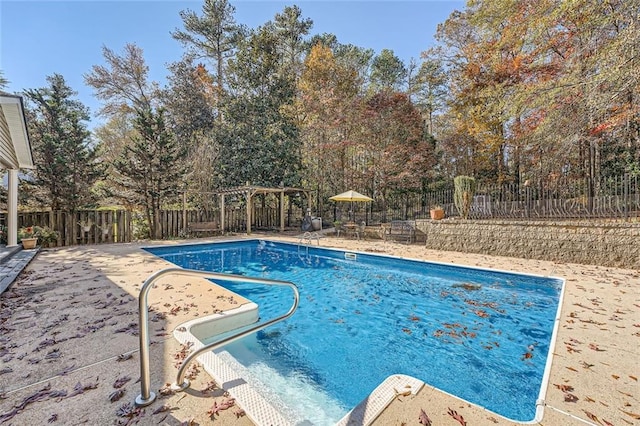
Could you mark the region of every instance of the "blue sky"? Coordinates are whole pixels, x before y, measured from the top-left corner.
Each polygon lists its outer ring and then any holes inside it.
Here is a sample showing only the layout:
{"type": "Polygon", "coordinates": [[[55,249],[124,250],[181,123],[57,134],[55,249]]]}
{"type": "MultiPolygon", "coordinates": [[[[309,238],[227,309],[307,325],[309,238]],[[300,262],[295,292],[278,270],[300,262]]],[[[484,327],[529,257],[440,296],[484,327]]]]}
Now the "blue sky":
{"type": "MultiPolygon", "coordinates": [[[[179,60],[184,50],[180,44],[171,37],[170,32],[178,28],[182,29],[181,10],[190,9],[201,15],[202,1],[174,1],[154,0],[132,1],[94,1],[88,0],[62,1],[0,0],[0,66],[9,82],[8,92],[19,92],[26,88],[46,87],[46,76],[56,73],[62,74],[69,85],[78,93],[78,97],[95,115],[100,105],[93,95],[93,90],[84,84],[83,74],[90,72],[92,65],[104,63],[101,51],[103,44],[120,54],[126,43],[134,43],[141,47],[150,70],[150,78],[164,85],[167,64],[179,60]]],[[[375,1],[235,1],[231,0],[236,9],[235,21],[254,28],[270,20],[286,6],[297,4],[301,9],[304,17],[313,19],[314,24],[310,34],[334,33],[340,43],[349,43],[379,52],[385,48],[390,49],[408,64],[410,58],[420,59],[420,53],[433,45],[437,25],[445,20],[452,11],[464,9],[464,2],[451,0],[375,1]]]]}

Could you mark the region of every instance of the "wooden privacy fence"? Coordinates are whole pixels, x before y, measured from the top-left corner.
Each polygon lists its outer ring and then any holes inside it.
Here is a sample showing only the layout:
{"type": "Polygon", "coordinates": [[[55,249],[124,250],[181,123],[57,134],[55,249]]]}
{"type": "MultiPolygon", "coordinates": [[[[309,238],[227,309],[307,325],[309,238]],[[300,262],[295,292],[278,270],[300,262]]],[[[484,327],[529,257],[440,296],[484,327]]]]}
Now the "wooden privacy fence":
{"type": "MultiPolygon", "coordinates": [[[[54,246],[65,246],[87,244],[132,242],[132,217],[131,212],[124,210],[82,210],[74,213],[62,211],[28,212],[18,212],[18,227],[38,226],[45,227],[57,232],[58,237],[56,242],[49,245],[54,246]]],[[[6,213],[0,213],[0,223],[6,224],[6,213]]]]}

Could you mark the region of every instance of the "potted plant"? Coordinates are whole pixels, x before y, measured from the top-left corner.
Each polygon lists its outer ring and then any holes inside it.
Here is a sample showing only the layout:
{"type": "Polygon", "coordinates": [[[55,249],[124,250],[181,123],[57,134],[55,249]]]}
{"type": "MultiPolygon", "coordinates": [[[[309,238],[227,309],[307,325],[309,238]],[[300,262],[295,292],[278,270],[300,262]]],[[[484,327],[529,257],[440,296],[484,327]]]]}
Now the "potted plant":
{"type": "Polygon", "coordinates": [[[34,234],[38,239],[40,244],[44,247],[49,247],[56,246],[58,241],[59,236],[58,232],[53,230],[48,227],[44,227],[34,226],[34,234]]]}
{"type": "Polygon", "coordinates": [[[443,207],[439,205],[436,205],[430,209],[430,216],[432,220],[440,220],[444,218],[445,214],[443,207]]]}
{"type": "Polygon", "coordinates": [[[35,231],[33,226],[24,227],[19,229],[18,236],[18,240],[21,242],[24,249],[33,249],[36,247],[38,239],[36,235],[35,236],[35,231]]]}

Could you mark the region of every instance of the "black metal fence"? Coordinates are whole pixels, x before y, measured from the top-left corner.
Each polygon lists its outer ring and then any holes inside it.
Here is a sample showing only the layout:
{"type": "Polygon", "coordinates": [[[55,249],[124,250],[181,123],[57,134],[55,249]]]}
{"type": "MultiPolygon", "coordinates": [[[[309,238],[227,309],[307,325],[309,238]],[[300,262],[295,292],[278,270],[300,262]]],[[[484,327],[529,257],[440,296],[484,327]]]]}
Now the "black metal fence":
{"type": "MultiPolygon", "coordinates": [[[[638,176],[625,175],[601,179],[599,182],[591,179],[558,179],[548,182],[495,185],[479,185],[474,195],[469,218],[474,219],[494,219],[498,218],[511,219],[599,219],[636,220],[640,219],[640,180],[638,176]]],[[[450,187],[442,190],[420,194],[412,193],[396,195],[383,201],[378,199],[371,203],[344,204],[334,206],[328,211],[324,211],[324,217],[340,218],[353,218],[357,221],[366,220],[370,224],[384,223],[393,220],[410,220],[430,217],[430,209],[440,205],[445,211],[447,217],[460,216],[454,204],[454,190],[452,182],[450,187]]]]}

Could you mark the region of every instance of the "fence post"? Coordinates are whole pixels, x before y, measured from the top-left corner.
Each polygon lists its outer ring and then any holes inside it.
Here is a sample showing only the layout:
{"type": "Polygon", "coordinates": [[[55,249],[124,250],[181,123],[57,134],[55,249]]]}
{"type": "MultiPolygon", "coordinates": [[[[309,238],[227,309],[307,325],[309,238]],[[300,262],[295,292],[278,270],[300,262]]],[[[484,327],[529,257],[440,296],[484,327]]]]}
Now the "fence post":
{"type": "Polygon", "coordinates": [[[629,219],[629,184],[630,183],[629,176],[626,172],[623,176],[623,209],[625,221],[628,221],[629,219]]]}
{"type": "Polygon", "coordinates": [[[587,176],[587,204],[588,216],[586,217],[592,217],[593,215],[593,198],[595,194],[594,181],[591,176],[587,176]]]}

